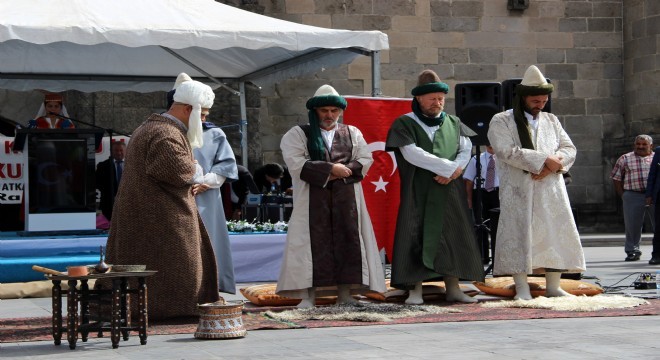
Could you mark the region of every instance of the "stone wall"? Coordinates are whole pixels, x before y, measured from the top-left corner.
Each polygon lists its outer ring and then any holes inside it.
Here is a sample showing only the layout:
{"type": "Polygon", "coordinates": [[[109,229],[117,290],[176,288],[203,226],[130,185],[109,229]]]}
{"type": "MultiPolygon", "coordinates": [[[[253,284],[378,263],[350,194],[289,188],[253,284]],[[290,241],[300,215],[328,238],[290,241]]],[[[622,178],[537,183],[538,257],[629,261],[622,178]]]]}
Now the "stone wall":
{"type": "MultiPolygon", "coordinates": [[[[512,78],[520,78],[529,65],[536,64],[555,85],[552,102],[553,112],[558,116],[577,147],[579,154],[572,171],[574,181],[569,187],[569,196],[581,214],[582,228],[597,226],[604,230],[610,222],[596,213],[617,216],[617,204],[609,177],[614,149],[612,139],[625,139],[627,121],[624,117],[623,0],[581,1],[530,1],[530,7],[523,11],[509,11],[505,0],[259,0],[266,15],[311,25],[354,30],[381,30],[389,35],[390,50],[381,54],[382,91],[384,96],[410,97],[409,92],[416,82],[416,76],[422,69],[431,68],[452,88],[460,82],[499,82],[512,78]]],[[[303,80],[293,79],[277,84],[272,92],[264,92],[261,122],[277,121],[284,129],[306,120],[301,117],[304,102],[320,84],[328,82],[345,95],[369,94],[371,89],[370,59],[364,56],[347,66],[318,73],[303,80]]],[[[262,143],[263,157],[276,158],[279,150],[274,143],[262,143]]],[[[454,94],[450,92],[446,110],[454,113],[455,105],[454,94]]],[[[647,124],[646,119],[638,119],[640,124],[647,124]]],[[[658,115],[657,108],[649,113],[658,115]]],[[[613,227],[620,228],[618,221],[613,227]]]]}

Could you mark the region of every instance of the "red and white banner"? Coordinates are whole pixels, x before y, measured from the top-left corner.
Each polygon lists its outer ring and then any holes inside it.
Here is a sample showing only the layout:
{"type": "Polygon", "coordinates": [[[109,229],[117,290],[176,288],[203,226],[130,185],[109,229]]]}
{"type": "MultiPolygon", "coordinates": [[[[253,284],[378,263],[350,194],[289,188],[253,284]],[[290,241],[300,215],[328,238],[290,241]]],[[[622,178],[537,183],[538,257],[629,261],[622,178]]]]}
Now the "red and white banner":
{"type": "Polygon", "coordinates": [[[362,184],[369,213],[374,229],[379,250],[385,249],[388,260],[391,260],[397,214],[399,205],[400,183],[394,152],[385,152],[385,143],[389,129],[393,121],[400,116],[411,111],[411,99],[390,98],[354,97],[347,96],[348,107],[344,112],[343,123],[355,126],[362,132],[374,158],[374,162],[362,184]]]}

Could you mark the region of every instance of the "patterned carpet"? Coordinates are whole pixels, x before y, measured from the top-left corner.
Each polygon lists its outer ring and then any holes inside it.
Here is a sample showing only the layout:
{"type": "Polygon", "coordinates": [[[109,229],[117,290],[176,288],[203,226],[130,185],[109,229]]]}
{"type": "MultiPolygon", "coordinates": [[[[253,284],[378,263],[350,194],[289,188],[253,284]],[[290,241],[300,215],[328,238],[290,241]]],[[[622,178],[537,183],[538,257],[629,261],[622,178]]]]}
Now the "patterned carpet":
{"type": "MultiPolygon", "coordinates": [[[[432,305],[437,305],[451,309],[451,312],[427,314],[392,319],[391,321],[377,322],[318,320],[276,321],[264,315],[265,311],[291,310],[291,307],[276,308],[270,307],[245,311],[242,317],[245,328],[249,331],[283,329],[332,327],[389,324],[402,324],[448,322],[535,319],[562,318],[602,317],[660,315],[660,300],[653,299],[644,304],[633,308],[615,309],[608,309],[585,312],[565,311],[525,308],[491,308],[482,306],[482,303],[472,304],[452,304],[440,302],[432,305]]],[[[0,319],[0,343],[32,341],[52,341],[50,316],[37,318],[0,319]]],[[[188,318],[165,322],[150,322],[148,335],[180,334],[188,334],[192,337],[197,328],[198,318],[188,318]]],[[[66,333],[61,342],[66,343],[66,333]]]]}

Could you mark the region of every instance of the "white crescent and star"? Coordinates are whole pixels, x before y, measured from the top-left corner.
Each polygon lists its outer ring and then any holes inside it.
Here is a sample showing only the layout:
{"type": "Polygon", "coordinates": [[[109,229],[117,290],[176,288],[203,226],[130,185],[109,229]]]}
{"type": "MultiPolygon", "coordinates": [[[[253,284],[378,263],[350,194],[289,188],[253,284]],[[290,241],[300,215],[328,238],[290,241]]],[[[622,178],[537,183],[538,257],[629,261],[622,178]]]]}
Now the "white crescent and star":
{"type": "MultiPolygon", "coordinates": [[[[382,176],[379,176],[379,180],[370,182],[376,186],[374,192],[382,191],[387,192],[386,187],[389,183],[389,182],[384,181],[382,176]]],[[[385,142],[373,142],[368,144],[368,148],[371,153],[378,151],[385,151],[385,142]]],[[[393,165],[392,171],[390,175],[391,176],[396,172],[397,166],[396,159],[394,153],[390,151],[388,154],[391,157],[393,165]]]]}

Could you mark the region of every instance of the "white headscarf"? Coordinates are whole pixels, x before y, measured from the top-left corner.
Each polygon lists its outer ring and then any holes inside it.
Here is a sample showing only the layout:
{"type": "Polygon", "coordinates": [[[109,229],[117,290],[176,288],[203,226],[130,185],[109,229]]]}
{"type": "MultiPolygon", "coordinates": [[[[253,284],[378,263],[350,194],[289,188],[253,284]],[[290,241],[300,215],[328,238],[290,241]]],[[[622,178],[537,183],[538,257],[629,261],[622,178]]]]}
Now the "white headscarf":
{"type": "Polygon", "coordinates": [[[201,108],[212,108],[215,95],[209,86],[197,81],[183,81],[176,89],[174,96],[174,101],[180,103],[191,105],[193,109],[190,115],[188,125],[187,137],[192,148],[201,148],[203,145],[203,132],[201,120],[201,108]]]}

